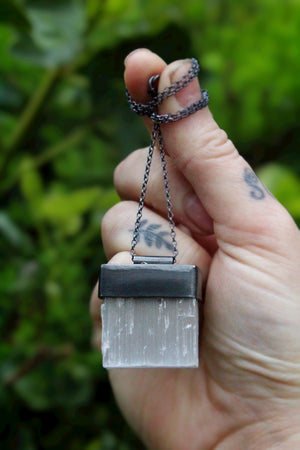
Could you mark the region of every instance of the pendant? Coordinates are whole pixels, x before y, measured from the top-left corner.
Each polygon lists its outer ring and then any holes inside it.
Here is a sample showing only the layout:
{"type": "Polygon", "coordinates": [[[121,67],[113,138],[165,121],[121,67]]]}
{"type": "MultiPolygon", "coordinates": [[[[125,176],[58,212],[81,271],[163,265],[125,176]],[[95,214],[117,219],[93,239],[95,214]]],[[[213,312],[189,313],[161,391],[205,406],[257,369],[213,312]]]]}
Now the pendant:
{"type": "Polygon", "coordinates": [[[189,107],[174,114],[158,114],[158,106],[168,97],[175,94],[195,78],[199,70],[199,65],[195,59],[191,59],[191,68],[181,79],[158,93],[156,85],[160,75],[149,77],[149,92],[152,96],[152,101],[145,105],[136,103],[127,90],[127,98],[131,109],[139,115],[147,115],[153,122],[153,127],[139,203],[130,252],[132,257],[133,264],[123,265],[115,265],[105,264],[101,266],[99,285],[99,297],[103,299],[101,310],[102,320],[102,344],[103,366],[107,368],[160,367],[198,367],[199,333],[203,315],[202,311],[201,290],[202,277],[198,268],[193,265],[181,265],[175,264],[178,253],[170,192],[167,173],[164,145],[160,125],[174,122],[185,118],[206,106],[209,100],[208,93],[203,89],[201,99],[189,107]],[[173,257],[165,256],[136,256],[135,249],[139,239],[141,221],[155,144],[160,154],[168,219],[173,252],[173,257]]]}
{"type": "Polygon", "coordinates": [[[101,266],[99,289],[99,297],[103,298],[103,303],[101,308],[102,320],[102,344],[103,364],[104,368],[163,367],[198,367],[198,356],[199,326],[202,316],[201,287],[201,273],[195,265],[176,265],[172,264],[173,257],[134,257],[134,264],[122,265],[115,265],[105,264],[101,266]]]}

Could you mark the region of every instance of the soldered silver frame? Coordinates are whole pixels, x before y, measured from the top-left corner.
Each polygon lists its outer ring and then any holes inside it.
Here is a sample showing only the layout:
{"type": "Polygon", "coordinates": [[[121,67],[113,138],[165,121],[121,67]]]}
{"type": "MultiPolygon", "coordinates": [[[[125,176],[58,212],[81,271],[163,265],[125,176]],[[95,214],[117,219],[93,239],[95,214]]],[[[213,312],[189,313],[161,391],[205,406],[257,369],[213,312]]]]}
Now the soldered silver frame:
{"type": "Polygon", "coordinates": [[[196,266],[159,263],[159,258],[154,258],[154,264],[149,263],[149,257],[147,264],[140,263],[123,265],[116,265],[106,264],[101,266],[99,285],[99,297],[103,299],[101,310],[102,322],[102,357],[103,366],[107,368],[154,367],[198,367],[199,361],[199,327],[202,321],[202,312],[201,289],[202,280],[201,273],[196,266]]]}

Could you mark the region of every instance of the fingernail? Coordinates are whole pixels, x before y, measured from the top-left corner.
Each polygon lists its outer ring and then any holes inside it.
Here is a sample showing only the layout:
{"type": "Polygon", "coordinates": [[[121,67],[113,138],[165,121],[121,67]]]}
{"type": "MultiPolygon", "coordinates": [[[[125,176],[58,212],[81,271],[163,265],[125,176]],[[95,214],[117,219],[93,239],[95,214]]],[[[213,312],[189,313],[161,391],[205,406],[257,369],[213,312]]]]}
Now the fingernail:
{"type": "Polygon", "coordinates": [[[202,204],[196,195],[193,194],[188,196],[188,197],[184,203],[185,205],[185,213],[188,218],[198,229],[206,234],[213,233],[213,222],[212,220],[205,210],[202,204]]]}
{"type": "Polygon", "coordinates": [[[131,57],[137,53],[141,51],[145,51],[151,53],[152,53],[149,49],[145,48],[140,48],[136,49],[131,52],[125,57],[124,62],[125,67],[131,57]]]}
{"type": "MultiPolygon", "coordinates": [[[[201,93],[199,83],[197,78],[195,78],[184,88],[177,92],[176,97],[177,102],[183,107],[189,106],[190,105],[201,98],[201,93]]],[[[191,60],[189,59],[178,61],[178,65],[174,67],[174,70],[170,74],[170,78],[171,84],[181,79],[187,72],[191,67],[191,60]]]]}

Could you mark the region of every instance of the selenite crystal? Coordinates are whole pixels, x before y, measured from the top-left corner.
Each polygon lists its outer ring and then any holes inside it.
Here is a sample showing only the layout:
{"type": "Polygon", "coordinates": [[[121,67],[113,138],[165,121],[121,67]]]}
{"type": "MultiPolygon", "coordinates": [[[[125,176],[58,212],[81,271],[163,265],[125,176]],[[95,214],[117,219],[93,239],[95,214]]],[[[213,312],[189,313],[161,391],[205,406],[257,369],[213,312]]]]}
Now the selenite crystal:
{"type": "Polygon", "coordinates": [[[103,366],[107,368],[154,367],[198,367],[198,342],[199,324],[198,301],[194,298],[187,299],[167,298],[144,298],[140,299],[134,298],[105,298],[101,307],[102,323],[102,344],[103,366]]]}

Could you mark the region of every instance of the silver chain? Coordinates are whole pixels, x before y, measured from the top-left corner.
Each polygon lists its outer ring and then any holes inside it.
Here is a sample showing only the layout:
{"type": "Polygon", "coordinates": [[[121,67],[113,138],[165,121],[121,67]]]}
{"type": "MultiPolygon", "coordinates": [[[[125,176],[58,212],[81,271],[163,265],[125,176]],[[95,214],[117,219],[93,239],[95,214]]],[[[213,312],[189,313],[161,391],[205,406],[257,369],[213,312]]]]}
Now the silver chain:
{"type": "Polygon", "coordinates": [[[167,98],[177,93],[191,82],[197,75],[199,71],[199,65],[197,59],[190,58],[191,67],[183,77],[158,93],[154,86],[154,82],[158,81],[159,75],[152,76],[149,80],[149,91],[154,98],[146,104],[141,104],[134,101],[126,89],[127,100],[132,111],[136,113],[140,116],[148,116],[153,122],[153,127],[144,176],[139,203],[133,234],[130,252],[133,260],[135,255],[135,248],[139,239],[140,226],[149,178],[155,144],[157,141],[160,154],[165,192],[166,206],[169,220],[170,232],[173,248],[173,263],[175,263],[178,254],[175,230],[175,225],[168,179],[163,139],[160,126],[161,123],[171,123],[185,118],[205,107],[209,101],[209,96],[206,90],[201,89],[201,99],[185,108],[172,114],[158,114],[158,106],[167,98]]]}

